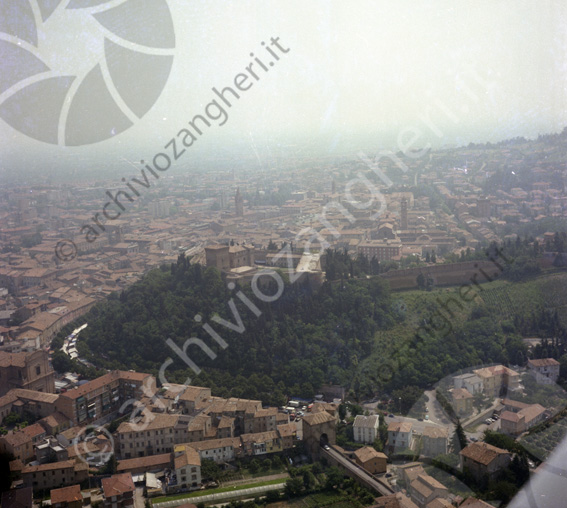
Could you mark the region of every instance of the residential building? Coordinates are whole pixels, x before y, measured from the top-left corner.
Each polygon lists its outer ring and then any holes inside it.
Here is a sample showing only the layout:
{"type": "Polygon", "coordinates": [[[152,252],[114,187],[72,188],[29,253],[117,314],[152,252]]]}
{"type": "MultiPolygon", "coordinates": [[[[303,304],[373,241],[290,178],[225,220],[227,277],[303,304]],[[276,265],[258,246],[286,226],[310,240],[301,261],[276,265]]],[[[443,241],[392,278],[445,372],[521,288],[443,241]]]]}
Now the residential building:
{"type": "Polygon", "coordinates": [[[187,428],[190,417],[182,415],[152,413],[144,423],[132,423],[128,421],[121,423],[116,432],[116,451],[118,456],[123,459],[133,458],[173,452],[175,444],[187,442],[187,428]]]}
{"type": "Polygon", "coordinates": [[[53,435],[55,436],[71,427],[71,420],[66,417],[61,413],[57,411],[43,418],[37,422],[43,426],[46,431],[48,435],[53,435]]]}
{"type": "Polygon", "coordinates": [[[373,443],[377,437],[379,424],[379,417],[376,415],[365,416],[361,415],[357,415],[353,425],[354,442],[367,443],[373,443]]]}
{"type": "Polygon", "coordinates": [[[222,416],[217,422],[216,431],[216,437],[220,439],[224,438],[235,437],[235,418],[230,417],[226,416],[222,416]]]}
{"type": "Polygon", "coordinates": [[[528,370],[534,377],[539,384],[556,384],[559,377],[560,369],[560,363],[556,360],[552,358],[547,358],[543,359],[532,359],[528,360],[528,370]]]}
{"type": "Polygon", "coordinates": [[[281,440],[277,431],[269,431],[265,432],[248,434],[244,434],[240,436],[243,452],[248,456],[268,454],[282,451],[282,445],[281,440]]]}
{"type": "Polygon", "coordinates": [[[171,384],[166,387],[166,391],[163,396],[163,398],[166,402],[169,398],[184,414],[194,414],[197,407],[205,401],[211,399],[211,389],[209,388],[187,385],[181,385],[171,384]]]}
{"type": "Polygon", "coordinates": [[[22,471],[22,479],[25,486],[34,488],[34,492],[42,490],[49,490],[70,485],[79,484],[88,479],[88,466],[85,462],[63,461],[33,466],[29,465],[24,467],[22,471]]]}
{"type": "Polygon", "coordinates": [[[425,472],[421,463],[415,462],[410,462],[412,463],[402,464],[397,467],[399,478],[408,489],[409,486],[420,474],[424,474],[425,472]]]}
{"type": "Polygon", "coordinates": [[[121,371],[115,370],[60,395],[56,403],[57,410],[72,421],[73,425],[90,423],[110,416],[118,411],[122,405],[128,401],[139,400],[144,396],[144,390],[155,394],[155,378],[149,374],[121,371]]]}
{"type": "Polygon", "coordinates": [[[458,416],[465,416],[471,414],[473,410],[473,404],[474,398],[472,394],[465,388],[455,388],[448,391],[451,393],[451,400],[453,408],[455,412],[458,416]]]}
{"type": "Polygon", "coordinates": [[[199,454],[201,460],[208,459],[212,460],[217,463],[229,462],[241,455],[241,443],[239,438],[226,438],[224,439],[217,439],[198,442],[188,443],[188,445],[195,449],[199,454]]]}
{"type": "Polygon", "coordinates": [[[189,423],[187,429],[187,442],[195,442],[202,441],[206,439],[206,437],[210,435],[210,431],[212,427],[212,419],[210,415],[203,414],[194,417],[189,423]]]}
{"type": "Polygon", "coordinates": [[[109,478],[102,479],[102,487],[104,498],[104,508],[126,508],[134,506],[134,499],[135,487],[130,473],[115,474],[109,478]]]}
{"type": "Polygon", "coordinates": [[[501,449],[484,442],[479,442],[470,444],[460,451],[461,463],[462,470],[468,470],[479,483],[485,483],[498,477],[502,470],[510,464],[511,460],[511,454],[506,450],[501,449]]]}
{"type": "Polygon", "coordinates": [[[49,436],[34,445],[34,454],[37,461],[41,464],[52,462],[55,458],[55,461],[63,461],[69,459],[68,451],[58,442],[56,438],[49,436]]]}
{"type": "Polygon", "coordinates": [[[201,483],[201,459],[198,452],[190,446],[182,446],[176,446],[175,451],[174,465],[177,481],[177,485],[182,488],[197,489],[201,483]]]}
{"type": "Polygon", "coordinates": [[[26,389],[14,389],[9,392],[10,395],[15,395],[18,399],[19,410],[29,412],[39,418],[47,417],[56,411],[56,402],[60,396],[56,394],[26,389]]]}
{"type": "Polygon", "coordinates": [[[516,436],[526,431],[539,423],[545,419],[546,409],[539,404],[527,404],[507,399],[502,400],[506,409],[500,413],[500,428],[502,432],[514,436],[516,436]]]}
{"type": "Polygon", "coordinates": [[[245,414],[244,423],[244,433],[256,433],[276,430],[276,422],[277,408],[273,407],[264,409],[260,409],[251,414],[245,414]]]}
{"type": "Polygon", "coordinates": [[[293,448],[296,439],[297,433],[297,427],[295,423],[286,423],[277,426],[277,430],[281,440],[282,449],[286,450],[293,448]]]}
{"type": "Polygon", "coordinates": [[[447,453],[448,445],[448,433],[447,428],[428,426],[424,428],[422,436],[422,455],[433,458],[447,453]]]}
{"type": "Polygon", "coordinates": [[[164,469],[172,467],[172,453],[167,453],[165,454],[155,455],[144,457],[120,460],[117,463],[117,472],[120,473],[142,474],[148,472],[156,472],[163,471],[164,469]]]}
{"type": "MultiPolygon", "coordinates": [[[[255,400],[232,398],[227,399],[219,398],[215,398],[209,403],[205,404],[203,413],[211,416],[213,422],[219,419],[223,416],[228,416],[234,418],[234,432],[236,436],[246,433],[246,422],[254,418],[254,415],[262,410],[262,404],[260,400],[255,400]]],[[[266,415],[265,425],[269,419],[273,425],[273,430],[275,430],[275,412],[272,416],[266,415]]]]}
{"type": "Polygon", "coordinates": [[[51,506],[54,508],[82,508],[83,504],[83,497],[81,493],[80,485],[70,486],[51,490],[50,494],[51,498],[51,506]]]}
{"type": "Polygon", "coordinates": [[[518,390],[520,382],[520,377],[517,372],[502,365],[496,365],[479,369],[472,371],[483,381],[483,390],[487,395],[497,397],[503,391],[514,391],[518,390]]]}
{"type": "Polygon", "coordinates": [[[353,453],[355,462],[371,474],[379,474],[387,472],[387,456],[383,453],[376,451],[373,447],[366,446],[357,450],[353,453]]]}
{"type": "Polygon", "coordinates": [[[34,445],[43,440],[46,436],[46,431],[39,423],[35,423],[20,430],[11,432],[0,437],[0,451],[11,454],[17,459],[21,460],[24,464],[35,458],[35,454],[34,445]]]}
{"type": "Polygon", "coordinates": [[[446,498],[449,493],[447,488],[441,483],[429,475],[425,474],[419,474],[416,479],[411,482],[410,487],[410,493],[412,501],[420,508],[426,508],[426,506],[436,498],[446,498]]]}
{"type": "Polygon", "coordinates": [[[472,373],[468,373],[453,377],[454,388],[458,389],[463,388],[467,390],[474,395],[483,391],[483,382],[480,377],[472,373]]]}
{"type": "Polygon", "coordinates": [[[413,433],[412,424],[408,422],[391,422],[388,426],[388,448],[391,453],[397,453],[405,449],[411,449],[413,446],[413,433]]]}

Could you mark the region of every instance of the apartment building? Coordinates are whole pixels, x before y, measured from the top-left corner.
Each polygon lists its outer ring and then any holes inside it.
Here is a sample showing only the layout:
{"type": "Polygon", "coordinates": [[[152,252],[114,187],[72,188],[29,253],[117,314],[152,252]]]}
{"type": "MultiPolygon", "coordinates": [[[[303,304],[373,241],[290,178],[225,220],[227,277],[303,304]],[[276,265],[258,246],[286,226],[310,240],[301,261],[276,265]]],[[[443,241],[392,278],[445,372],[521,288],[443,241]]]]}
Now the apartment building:
{"type": "Polygon", "coordinates": [[[502,365],[497,365],[479,369],[472,371],[483,381],[483,390],[487,395],[497,397],[501,391],[516,391],[519,387],[520,381],[520,377],[517,372],[502,365]]]}
{"type": "Polygon", "coordinates": [[[276,422],[277,408],[272,407],[264,409],[260,409],[251,414],[246,413],[244,419],[244,433],[255,433],[271,431],[276,431],[276,422]]]}
{"type": "Polygon", "coordinates": [[[81,462],[76,462],[69,460],[40,465],[24,467],[22,471],[22,479],[25,486],[33,488],[34,492],[41,490],[49,490],[70,485],[79,484],[88,478],[88,464],[81,462]]]}
{"type": "Polygon", "coordinates": [[[422,435],[422,455],[433,458],[447,453],[448,443],[448,430],[442,427],[438,427],[426,426],[422,435]]]}
{"type": "Polygon", "coordinates": [[[158,414],[152,414],[145,420],[135,423],[129,421],[121,423],[116,432],[116,454],[123,459],[127,459],[173,452],[175,444],[187,442],[187,429],[191,417],[184,415],[158,414]]]}
{"type": "Polygon", "coordinates": [[[374,442],[378,434],[379,418],[377,415],[365,416],[361,415],[357,415],[353,425],[354,442],[367,443],[369,444],[374,442]]]}
{"type": "Polygon", "coordinates": [[[201,460],[208,459],[212,460],[217,463],[230,462],[241,455],[241,442],[239,438],[227,438],[223,439],[217,439],[187,444],[198,452],[201,460]]]}
{"type": "Polygon", "coordinates": [[[123,404],[129,401],[140,400],[144,395],[143,387],[154,392],[155,378],[149,374],[121,371],[112,371],[85,384],[68,391],[60,395],[56,405],[57,410],[72,421],[73,425],[86,424],[108,417],[119,410],[123,404]]]}
{"type": "Polygon", "coordinates": [[[177,485],[181,488],[197,489],[201,483],[201,459],[198,452],[190,446],[176,446],[175,453],[174,464],[177,480],[177,485]]]}
{"type": "Polygon", "coordinates": [[[389,449],[393,454],[404,449],[411,449],[413,445],[413,433],[412,424],[408,422],[391,422],[388,427],[388,445],[389,449]]]}

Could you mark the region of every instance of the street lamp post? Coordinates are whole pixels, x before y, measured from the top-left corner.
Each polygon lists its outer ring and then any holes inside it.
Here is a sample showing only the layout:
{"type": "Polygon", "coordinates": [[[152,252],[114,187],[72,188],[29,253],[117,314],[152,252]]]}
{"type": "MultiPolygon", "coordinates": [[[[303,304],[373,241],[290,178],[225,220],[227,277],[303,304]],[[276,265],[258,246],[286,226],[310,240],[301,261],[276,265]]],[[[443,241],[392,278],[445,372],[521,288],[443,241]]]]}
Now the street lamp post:
{"type": "Polygon", "coordinates": [[[400,415],[402,411],[401,410],[401,402],[402,398],[400,396],[399,399],[399,409],[400,415]]]}

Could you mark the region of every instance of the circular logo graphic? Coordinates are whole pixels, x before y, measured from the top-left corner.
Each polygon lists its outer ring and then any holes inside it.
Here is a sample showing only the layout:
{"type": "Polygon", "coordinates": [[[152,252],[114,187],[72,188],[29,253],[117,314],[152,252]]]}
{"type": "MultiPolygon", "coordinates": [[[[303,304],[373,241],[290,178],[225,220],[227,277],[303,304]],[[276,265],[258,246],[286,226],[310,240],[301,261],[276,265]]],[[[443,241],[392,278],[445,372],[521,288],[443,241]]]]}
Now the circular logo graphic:
{"type": "Polygon", "coordinates": [[[105,428],[101,426],[89,425],[82,428],[73,440],[73,446],[77,458],[86,463],[93,466],[99,467],[107,463],[114,453],[114,440],[112,434],[105,428]]]}
{"type": "Polygon", "coordinates": [[[20,132],[34,139],[55,145],[78,146],[100,142],[122,133],[144,116],[155,103],[165,86],[172,67],[175,38],[171,13],[165,0],[26,0],[1,0],[0,5],[0,61],[2,65],[0,76],[0,118],[20,132]]]}

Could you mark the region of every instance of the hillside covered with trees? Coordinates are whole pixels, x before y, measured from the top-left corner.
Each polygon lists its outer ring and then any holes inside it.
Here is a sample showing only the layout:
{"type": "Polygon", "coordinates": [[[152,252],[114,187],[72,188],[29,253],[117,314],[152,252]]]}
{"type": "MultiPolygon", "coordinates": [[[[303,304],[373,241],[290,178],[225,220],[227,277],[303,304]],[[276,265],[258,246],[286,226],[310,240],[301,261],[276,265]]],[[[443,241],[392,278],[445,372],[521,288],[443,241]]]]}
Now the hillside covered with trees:
{"type": "MultiPolygon", "coordinates": [[[[444,376],[469,366],[490,362],[517,363],[526,359],[527,350],[519,333],[532,330],[532,319],[539,320],[546,306],[532,298],[532,304],[507,313],[479,297],[463,305],[452,318],[449,332],[442,330],[424,335],[416,333],[422,323],[432,319],[442,300],[455,295],[454,290],[414,291],[392,296],[385,280],[378,277],[327,282],[316,290],[306,283],[287,284],[281,297],[270,303],[264,303],[254,295],[249,286],[230,289],[219,271],[192,263],[182,255],[174,265],[150,272],[140,283],[94,307],[84,319],[88,324],[78,343],[80,355],[102,369],[132,369],[158,375],[160,367],[171,357],[164,375],[171,382],[183,382],[189,377],[193,383],[212,387],[216,395],[254,398],[270,404],[282,404],[287,396],[312,397],[324,383],[335,383],[350,387],[358,398],[401,389],[414,393],[432,385],[444,376]],[[189,338],[198,338],[211,349],[207,351],[194,340],[185,352],[201,371],[197,376],[166,342],[170,338],[180,350],[189,338]],[[204,325],[209,325],[218,335],[215,341],[204,325]],[[244,294],[255,307],[245,303],[244,294]]],[[[554,344],[553,356],[561,356],[564,346],[563,342],[554,344]]],[[[554,326],[564,332],[559,322],[554,320],[554,326]]],[[[275,293],[276,287],[263,291],[275,293]]]]}

